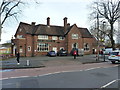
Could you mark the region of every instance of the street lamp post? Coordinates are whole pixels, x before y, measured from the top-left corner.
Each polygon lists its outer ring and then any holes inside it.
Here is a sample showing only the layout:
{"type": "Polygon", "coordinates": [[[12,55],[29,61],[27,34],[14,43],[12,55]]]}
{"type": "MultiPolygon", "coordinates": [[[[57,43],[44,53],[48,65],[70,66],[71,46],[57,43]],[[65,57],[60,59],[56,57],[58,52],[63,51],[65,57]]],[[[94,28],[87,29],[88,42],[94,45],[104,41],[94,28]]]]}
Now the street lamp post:
{"type": "Polygon", "coordinates": [[[99,42],[99,14],[97,12],[97,49],[98,47],[97,51],[98,49],[96,57],[96,61],[99,61],[99,47],[100,49],[99,42]]]}
{"type": "MultiPolygon", "coordinates": [[[[105,28],[105,23],[107,22],[103,21],[103,33],[105,29],[104,26],[105,28]]],[[[105,33],[103,37],[104,38],[102,44],[103,45],[105,38],[105,33]]],[[[103,54],[104,58],[103,57],[105,63],[105,54],[103,54]]]]}

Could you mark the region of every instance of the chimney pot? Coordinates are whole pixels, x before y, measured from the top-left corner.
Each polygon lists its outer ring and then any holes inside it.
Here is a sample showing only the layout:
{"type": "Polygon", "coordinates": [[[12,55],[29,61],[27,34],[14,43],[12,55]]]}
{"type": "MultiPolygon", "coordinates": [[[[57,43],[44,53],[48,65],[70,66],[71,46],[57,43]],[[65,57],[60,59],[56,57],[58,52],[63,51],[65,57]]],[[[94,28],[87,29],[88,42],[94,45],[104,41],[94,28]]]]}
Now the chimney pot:
{"type": "Polygon", "coordinates": [[[36,22],[32,22],[31,25],[35,25],[36,22]]]}
{"type": "Polygon", "coordinates": [[[67,20],[67,17],[65,17],[64,20],[67,20]]]}
{"type": "Polygon", "coordinates": [[[48,17],[47,20],[47,25],[50,26],[50,17],[48,17]]]}
{"type": "Polygon", "coordinates": [[[67,25],[69,28],[70,24],[70,23],[68,23],[67,25]]]}

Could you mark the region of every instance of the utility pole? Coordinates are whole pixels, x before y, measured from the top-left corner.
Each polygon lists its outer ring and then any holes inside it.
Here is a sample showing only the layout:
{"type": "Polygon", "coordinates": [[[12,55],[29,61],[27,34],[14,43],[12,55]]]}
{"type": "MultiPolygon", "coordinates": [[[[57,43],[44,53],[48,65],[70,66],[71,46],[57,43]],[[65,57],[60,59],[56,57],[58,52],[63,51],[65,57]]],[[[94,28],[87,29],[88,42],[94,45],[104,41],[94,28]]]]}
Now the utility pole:
{"type": "MultiPolygon", "coordinates": [[[[107,22],[103,21],[103,33],[105,30],[105,23],[107,22]]],[[[104,33],[102,45],[105,47],[103,44],[105,40],[105,35],[104,33]]],[[[104,57],[104,63],[105,61],[105,54],[102,55],[104,55],[103,59],[104,57]]]]}
{"type": "Polygon", "coordinates": [[[99,14],[97,12],[97,51],[98,49],[97,54],[96,61],[99,61],[99,50],[100,52],[99,47],[100,49],[99,42],[99,14]]]}

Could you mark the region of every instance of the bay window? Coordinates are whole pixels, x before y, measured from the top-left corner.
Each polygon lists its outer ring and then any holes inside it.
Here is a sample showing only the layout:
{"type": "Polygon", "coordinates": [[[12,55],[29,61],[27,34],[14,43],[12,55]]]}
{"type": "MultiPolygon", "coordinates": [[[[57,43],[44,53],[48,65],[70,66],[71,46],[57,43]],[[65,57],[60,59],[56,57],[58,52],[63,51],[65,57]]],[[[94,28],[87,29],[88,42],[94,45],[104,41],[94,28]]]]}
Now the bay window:
{"type": "Polygon", "coordinates": [[[41,51],[44,52],[49,51],[49,47],[48,43],[38,43],[38,45],[37,49],[40,53],[41,51]]]}

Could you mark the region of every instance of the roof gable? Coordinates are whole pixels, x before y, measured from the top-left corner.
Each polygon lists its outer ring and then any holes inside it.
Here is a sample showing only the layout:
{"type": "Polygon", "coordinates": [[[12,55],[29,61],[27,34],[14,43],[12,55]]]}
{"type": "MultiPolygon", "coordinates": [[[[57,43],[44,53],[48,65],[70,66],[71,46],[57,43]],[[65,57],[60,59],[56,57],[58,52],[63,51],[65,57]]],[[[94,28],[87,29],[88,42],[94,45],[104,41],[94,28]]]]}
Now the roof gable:
{"type": "Polygon", "coordinates": [[[22,33],[21,32],[25,34],[26,32],[23,26],[23,23],[21,21],[20,23],[15,34],[15,37],[18,33],[22,33]]]}
{"type": "Polygon", "coordinates": [[[67,31],[65,33],[66,36],[72,29],[75,25],[75,24],[67,28],[67,31]]]}
{"type": "Polygon", "coordinates": [[[69,27],[67,32],[64,34],[67,35],[74,27],[78,28],[79,31],[83,39],[84,38],[93,38],[93,37],[90,32],[89,32],[87,28],[81,28],[76,26],[78,25],[75,24],[69,27]]]}
{"type": "Polygon", "coordinates": [[[89,32],[87,28],[79,28],[79,30],[83,38],[93,38],[93,37],[90,32],[89,32]]]}

